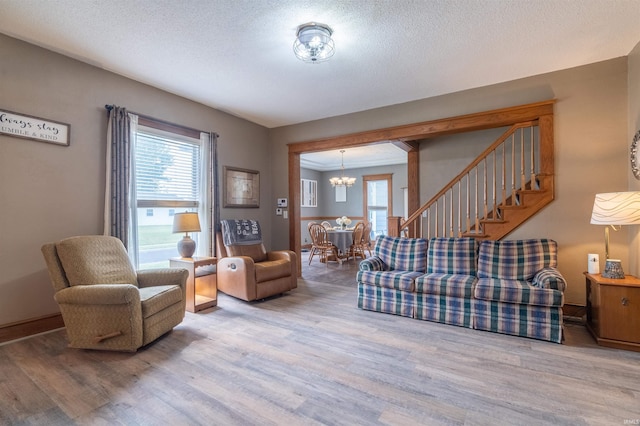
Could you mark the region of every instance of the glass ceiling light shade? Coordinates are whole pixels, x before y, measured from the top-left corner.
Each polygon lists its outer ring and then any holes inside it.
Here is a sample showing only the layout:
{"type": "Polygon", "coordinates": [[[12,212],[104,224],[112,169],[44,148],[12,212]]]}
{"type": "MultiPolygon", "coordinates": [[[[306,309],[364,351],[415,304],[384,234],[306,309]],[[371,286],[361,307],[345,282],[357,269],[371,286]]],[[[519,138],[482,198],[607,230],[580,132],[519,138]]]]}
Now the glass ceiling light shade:
{"type": "Polygon", "coordinates": [[[341,173],[340,177],[333,177],[329,179],[330,182],[333,187],[338,187],[342,186],[351,187],[356,182],[356,178],[352,177],[344,177],[344,154],[345,150],[341,150],[342,158],[341,169],[341,173]]]}
{"type": "Polygon", "coordinates": [[[305,62],[316,63],[325,61],[332,57],[335,51],[334,42],[331,37],[333,32],[330,27],[324,24],[312,22],[300,25],[297,30],[297,35],[293,47],[296,57],[305,62]]]}
{"type": "Polygon", "coordinates": [[[596,194],[593,207],[590,224],[606,225],[605,230],[605,241],[606,259],[609,258],[609,226],[616,230],[615,225],[636,225],[640,224],[640,192],[615,192],[611,193],[606,193],[596,194]]]}

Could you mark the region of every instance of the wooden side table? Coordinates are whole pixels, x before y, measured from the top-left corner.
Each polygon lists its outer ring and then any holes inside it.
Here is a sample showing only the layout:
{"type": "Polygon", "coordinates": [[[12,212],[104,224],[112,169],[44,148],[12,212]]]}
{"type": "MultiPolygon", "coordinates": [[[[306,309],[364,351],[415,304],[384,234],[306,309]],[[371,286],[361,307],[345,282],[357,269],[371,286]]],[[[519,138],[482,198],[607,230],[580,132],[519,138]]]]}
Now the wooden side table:
{"type": "Polygon", "coordinates": [[[587,313],[587,328],[599,345],[621,349],[640,351],[640,279],[633,276],[628,275],[623,279],[612,279],[604,278],[599,274],[594,275],[585,273],[586,279],[587,313]]]}
{"type": "Polygon", "coordinates": [[[190,312],[195,312],[217,306],[217,286],[215,269],[217,262],[217,258],[213,257],[200,257],[186,258],[176,257],[170,259],[170,266],[184,268],[189,271],[189,276],[186,283],[186,310],[190,312]]]}

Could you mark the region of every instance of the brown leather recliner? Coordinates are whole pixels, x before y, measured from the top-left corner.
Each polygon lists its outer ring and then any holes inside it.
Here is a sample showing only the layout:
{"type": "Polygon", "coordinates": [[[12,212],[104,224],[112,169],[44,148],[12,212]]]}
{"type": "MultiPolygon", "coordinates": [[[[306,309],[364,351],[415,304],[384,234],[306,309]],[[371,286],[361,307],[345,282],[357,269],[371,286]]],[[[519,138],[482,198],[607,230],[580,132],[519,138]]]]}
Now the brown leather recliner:
{"type": "Polygon", "coordinates": [[[263,299],[274,295],[281,294],[297,287],[297,260],[295,252],[288,250],[273,251],[267,252],[262,242],[246,245],[224,245],[222,235],[219,231],[216,235],[217,267],[217,282],[218,290],[234,297],[247,301],[263,299]]]}

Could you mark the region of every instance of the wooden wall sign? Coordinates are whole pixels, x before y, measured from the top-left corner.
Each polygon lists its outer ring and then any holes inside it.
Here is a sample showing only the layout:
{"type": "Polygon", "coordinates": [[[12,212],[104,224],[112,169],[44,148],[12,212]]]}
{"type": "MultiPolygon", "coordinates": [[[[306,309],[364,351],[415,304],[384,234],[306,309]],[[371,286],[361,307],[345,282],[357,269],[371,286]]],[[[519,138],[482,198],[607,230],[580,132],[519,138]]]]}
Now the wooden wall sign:
{"type": "Polygon", "coordinates": [[[69,146],[70,140],[70,125],[45,119],[0,109],[0,133],[11,136],[56,144],[65,146],[69,146]]]}

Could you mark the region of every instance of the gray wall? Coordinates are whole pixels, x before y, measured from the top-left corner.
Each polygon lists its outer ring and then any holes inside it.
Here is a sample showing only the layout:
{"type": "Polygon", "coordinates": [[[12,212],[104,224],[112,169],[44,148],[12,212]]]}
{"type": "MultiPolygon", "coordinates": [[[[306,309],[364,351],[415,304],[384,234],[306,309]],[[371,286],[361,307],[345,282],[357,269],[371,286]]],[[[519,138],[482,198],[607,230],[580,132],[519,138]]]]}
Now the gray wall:
{"type": "Polygon", "coordinates": [[[222,218],[248,217],[257,219],[264,223],[265,240],[268,246],[271,240],[271,222],[274,205],[270,163],[273,154],[268,145],[268,130],[261,126],[123,77],[0,34],[0,107],[11,111],[71,124],[71,145],[66,147],[0,135],[0,272],[0,326],[58,312],[40,248],[43,243],[79,234],[102,234],[103,225],[106,125],[105,104],[117,104],[139,113],[202,130],[219,132],[220,169],[228,165],[261,171],[261,209],[222,209],[222,218]]]}
{"type": "MultiPolygon", "coordinates": [[[[585,297],[583,272],[586,268],[586,254],[599,252],[604,260],[603,228],[589,223],[595,192],[625,191],[629,184],[629,142],[627,124],[627,58],[623,57],[603,62],[412,102],[270,130],[273,150],[284,150],[287,144],[460,115],[552,99],[556,100],[555,113],[556,199],[553,203],[512,234],[508,238],[550,237],[559,242],[559,265],[569,284],[565,299],[567,303],[585,305],[585,297]]],[[[474,154],[470,151],[480,149],[473,141],[461,142],[455,149],[448,144],[436,142],[432,145],[420,145],[421,202],[426,202],[429,191],[437,186],[425,187],[424,180],[451,173],[454,167],[460,167],[464,161],[457,159],[457,155],[470,156],[474,154]]],[[[628,230],[612,233],[612,252],[622,259],[624,265],[629,265],[628,230]]],[[[288,230],[285,224],[275,223],[273,245],[287,246],[288,230]]],[[[272,165],[273,171],[286,169],[287,155],[278,155],[272,165]]],[[[276,180],[274,190],[284,191],[287,183],[276,180]]]]}
{"type": "MultiPolygon", "coordinates": [[[[587,252],[603,253],[603,228],[588,224],[595,193],[640,188],[629,172],[629,144],[640,123],[640,50],[637,46],[630,56],[585,66],[422,100],[270,130],[222,112],[0,34],[0,76],[0,108],[71,124],[71,147],[64,147],[1,135],[0,142],[0,326],[58,312],[40,250],[41,244],[73,235],[102,233],[106,119],[104,104],[116,104],[153,117],[220,134],[219,164],[261,171],[261,207],[257,209],[223,209],[222,218],[250,217],[262,221],[267,247],[288,248],[288,219],[274,214],[276,198],[288,198],[288,151],[287,144],[546,100],[555,98],[556,184],[556,201],[509,237],[514,238],[549,236],[560,244],[559,267],[569,281],[566,303],[584,304],[584,272],[587,252]]],[[[468,153],[478,147],[463,142],[454,152],[449,144],[436,142],[433,146],[420,146],[421,179],[449,172],[455,159],[433,163],[430,159],[468,153]]],[[[626,228],[612,234],[612,252],[621,258],[628,272],[638,274],[638,230],[626,228]]],[[[430,190],[421,183],[421,198],[427,197],[430,190]]]]}
{"type": "MultiPolygon", "coordinates": [[[[628,112],[627,135],[627,143],[630,145],[635,135],[640,129],[640,44],[639,42],[628,56],[628,112]]],[[[629,267],[623,266],[625,273],[629,273],[640,277],[640,226],[628,226],[629,240],[630,245],[629,260],[629,267]]],[[[634,177],[629,165],[625,167],[628,171],[629,191],[640,191],[640,181],[634,177]]]]}
{"type": "MultiPolygon", "coordinates": [[[[363,176],[381,174],[392,174],[392,216],[403,216],[403,195],[402,188],[407,186],[407,164],[394,165],[347,169],[343,170],[345,176],[356,177],[355,185],[347,189],[347,202],[335,202],[335,190],[329,182],[329,178],[340,175],[341,170],[320,172],[301,168],[301,178],[318,180],[318,207],[314,208],[308,207],[301,208],[301,217],[326,217],[334,226],[336,218],[345,215],[351,218],[360,218],[364,217],[363,204],[363,176]]],[[[301,244],[308,244],[310,240],[307,228],[308,220],[301,220],[301,244]]]]}

